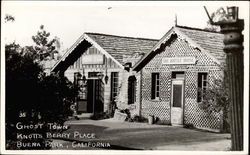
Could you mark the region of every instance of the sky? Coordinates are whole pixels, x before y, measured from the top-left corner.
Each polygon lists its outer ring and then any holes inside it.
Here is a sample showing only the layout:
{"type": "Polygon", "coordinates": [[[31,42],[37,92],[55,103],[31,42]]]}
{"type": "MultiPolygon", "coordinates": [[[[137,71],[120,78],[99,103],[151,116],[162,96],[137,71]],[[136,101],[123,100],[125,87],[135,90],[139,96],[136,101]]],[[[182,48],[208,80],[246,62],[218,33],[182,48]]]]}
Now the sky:
{"type": "Polygon", "coordinates": [[[67,1],[61,1],[51,2],[47,1],[43,2],[21,1],[2,1],[2,15],[9,14],[15,17],[15,21],[11,22],[3,23],[4,35],[2,37],[6,43],[14,41],[22,45],[32,45],[32,41],[31,36],[35,35],[41,25],[44,25],[46,30],[51,33],[51,37],[57,36],[62,44],[62,49],[67,49],[85,32],[92,32],[126,36],[159,39],[175,24],[175,15],[177,18],[177,24],[179,25],[200,28],[205,28],[207,25],[208,18],[204,10],[203,5],[207,5],[208,11],[212,12],[225,3],[219,4],[215,2],[206,4],[203,4],[195,2],[83,2],[75,1],[71,2],[67,1]]]}

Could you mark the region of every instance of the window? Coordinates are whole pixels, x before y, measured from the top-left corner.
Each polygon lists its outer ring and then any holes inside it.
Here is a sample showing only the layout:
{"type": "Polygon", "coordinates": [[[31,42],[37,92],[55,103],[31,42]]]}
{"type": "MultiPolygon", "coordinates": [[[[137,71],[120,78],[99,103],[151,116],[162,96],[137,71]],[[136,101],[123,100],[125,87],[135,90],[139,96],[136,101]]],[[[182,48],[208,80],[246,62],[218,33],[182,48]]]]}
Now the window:
{"type": "Polygon", "coordinates": [[[88,72],[88,78],[98,78],[98,75],[103,73],[99,72],[88,72]]]}
{"type": "Polygon", "coordinates": [[[203,95],[205,92],[207,88],[208,83],[207,80],[207,73],[198,73],[198,91],[197,89],[198,93],[197,98],[197,102],[201,102],[203,99],[203,95]]]}
{"type": "Polygon", "coordinates": [[[173,84],[173,107],[181,107],[182,105],[182,93],[183,85],[181,84],[173,84]]]}
{"type": "Polygon", "coordinates": [[[118,72],[111,72],[111,102],[114,102],[115,100],[116,95],[117,97],[118,91],[118,72]]]}
{"type": "Polygon", "coordinates": [[[159,84],[160,86],[159,77],[159,73],[152,73],[152,75],[151,80],[152,78],[151,87],[151,99],[159,99],[159,84]]]}
{"type": "Polygon", "coordinates": [[[134,104],[136,101],[136,77],[134,76],[130,76],[128,79],[128,104],[134,104]]]}

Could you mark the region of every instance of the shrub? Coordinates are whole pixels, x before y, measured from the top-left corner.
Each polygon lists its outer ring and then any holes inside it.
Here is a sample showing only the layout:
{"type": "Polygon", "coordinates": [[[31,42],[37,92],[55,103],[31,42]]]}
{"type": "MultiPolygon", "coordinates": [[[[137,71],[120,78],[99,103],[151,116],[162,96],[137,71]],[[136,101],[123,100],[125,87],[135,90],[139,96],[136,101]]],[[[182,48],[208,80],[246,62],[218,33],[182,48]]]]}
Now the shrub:
{"type": "Polygon", "coordinates": [[[129,109],[122,109],[124,110],[120,110],[118,111],[127,115],[126,120],[130,119],[131,118],[131,114],[129,109]]]}
{"type": "Polygon", "coordinates": [[[148,119],[142,116],[135,115],[132,119],[134,123],[135,122],[145,122],[143,123],[148,122],[148,119]]]}
{"type": "Polygon", "coordinates": [[[6,149],[49,149],[49,147],[44,144],[48,140],[45,135],[50,130],[47,125],[49,123],[55,123],[62,126],[64,122],[72,113],[70,107],[74,102],[74,92],[73,85],[67,78],[56,75],[45,76],[43,69],[38,62],[34,61],[33,57],[28,54],[22,53],[23,48],[16,44],[5,45],[6,59],[6,149]],[[42,123],[44,128],[38,129],[18,130],[15,125],[19,122],[26,125],[42,123]],[[42,134],[43,138],[31,139],[17,139],[17,133],[28,135],[34,133],[42,134]],[[28,142],[37,142],[41,144],[41,146],[35,147],[17,147],[16,143],[17,141],[28,142]]]}
{"type": "MultiPolygon", "coordinates": [[[[203,100],[201,104],[200,103],[200,107],[210,114],[215,112],[216,113],[223,112],[223,132],[230,132],[230,128],[229,112],[230,107],[229,92],[228,80],[226,74],[227,76],[227,72],[225,69],[225,78],[214,78],[214,82],[211,84],[209,86],[205,91],[203,94],[203,100]]],[[[201,91],[203,90],[199,90],[197,91],[201,91]]]]}
{"type": "Polygon", "coordinates": [[[104,112],[100,112],[98,113],[93,113],[95,114],[91,116],[90,119],[97,120],[107,119],[112,117],[112,115],[108,113],[104,112]]]}

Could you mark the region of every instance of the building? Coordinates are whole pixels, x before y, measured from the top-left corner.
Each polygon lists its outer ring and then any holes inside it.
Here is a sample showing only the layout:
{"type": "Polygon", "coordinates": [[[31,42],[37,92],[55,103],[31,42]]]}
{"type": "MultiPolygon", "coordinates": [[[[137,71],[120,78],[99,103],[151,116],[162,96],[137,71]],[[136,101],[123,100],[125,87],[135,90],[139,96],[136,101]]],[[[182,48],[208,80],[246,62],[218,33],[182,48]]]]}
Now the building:
{"type": "Polygon", "coordinates": [[[223,67],[225,64],[225,55],[223,51],[223,35],[219,33],[194,28],[179,26],[173,26],[160,40],[139,62],[134,65],[133,70],[141,74],[141,93],[140,114],[145,117],[152,115],[156,117],[161,121],[167,124],[178,125],[191,125],[197,128],[208,129],[216,131],[220,130],[222,126],[222,113],[209,113],[207,112],[199,106],[203,98],[202,94],[214,81],[214,80],[223,78],[223,67]]]}
{"type": "MultiPolygon", "coordinates": [[[[83,113],[92,114],[98,112],[112,111],[115,101],[123,100],[120,103],[128,105],[134,102],[135,98],[140,96],[139,94],[135,97],[136,90],[134,89],[135,83],[140,82],[140,78],[128,77],[131,73],[129,71],[132,65],[133,65],[147,52],[159,41],[157,40],[140,38],[126,37],[94,33],[84,33],[60,59],[52,68],[52,72],[58,73],[67,77],[70,81],[74,82],[75,86],[79,87],[78,97],[76,98],[77,112],[79,114],[83,113]],[[121,85],[126,85],[128,90],[122,91],[119,89],[125,89],[121,85]],[[133,86],[128,88],[128,87],[128,83],[133,86]],[[132,93],[127,93],[132,91],[132,93]],[[117,99],[119,94],[119,99],[117,99]]],[[[133,106],[132,109],[139,111],[140,108],[133,106]]]]}

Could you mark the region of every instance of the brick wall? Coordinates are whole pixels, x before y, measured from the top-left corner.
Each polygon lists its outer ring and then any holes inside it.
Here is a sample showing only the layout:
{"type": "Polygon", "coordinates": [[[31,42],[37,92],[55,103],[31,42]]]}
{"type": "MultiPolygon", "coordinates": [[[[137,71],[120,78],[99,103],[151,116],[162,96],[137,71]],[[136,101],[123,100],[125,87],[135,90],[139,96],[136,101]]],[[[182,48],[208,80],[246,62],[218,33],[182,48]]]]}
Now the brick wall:
{"type": "Polygon", "coordinates": [[[198,49],[194,47],[190,46],[190,44],[184,40],[178,38],[171,43],[171,45],[167,46],[164,51],[158,54],[143,68],[142,73],[142,105],[141,112],[144,117],[146,117],[149,115],[153,115],[163,121],[167,123],[171,123],[171,118],[170,114],[171,106],[171,75],[173,71],[185,71],[184,90],[185,91],[184,98],[184,124],[191,124],[199,128],[220,129],[222,121],[220,113],[214,113],[210,114],[200,108],[199,104],[197,102],[197,80],[198,72],[207,72],[208,74],[209,83],[213,82],[214,78],[221,78],[223,72],[218,64],[210,57],[203,52],[198,49]],[[185,65],[168,65],[162,64],[162,58],[167,57],[186,57],[188,56],[195,57],[197,61],[195,64],[185,65]],[[154,72],[158,72],[160,75],[160,99],[157,101],[151,99],[151,74],[154,72]]]}

